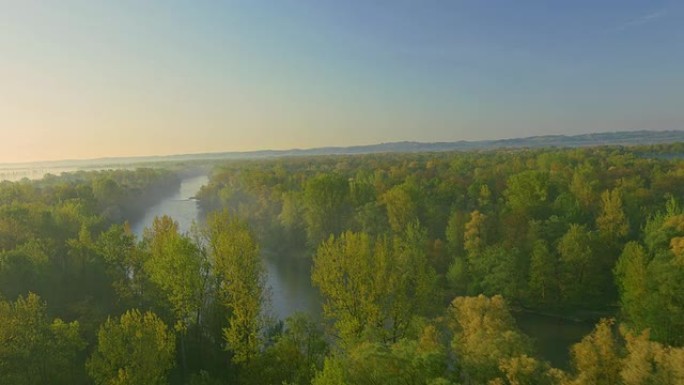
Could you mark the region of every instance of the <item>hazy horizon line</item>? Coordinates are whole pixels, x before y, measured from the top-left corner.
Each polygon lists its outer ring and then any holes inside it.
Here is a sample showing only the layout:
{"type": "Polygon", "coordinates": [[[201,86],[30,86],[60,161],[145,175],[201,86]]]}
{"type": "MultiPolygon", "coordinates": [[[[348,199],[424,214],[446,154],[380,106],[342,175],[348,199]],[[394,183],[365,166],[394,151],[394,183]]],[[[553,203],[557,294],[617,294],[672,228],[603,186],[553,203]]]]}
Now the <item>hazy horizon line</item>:
{"type": "Polygon", "coordinates": [[[328,149],[338,149],[366,147],[406,143],[430,145],[431,144],[470,143],[479,143],[538,138],[561,137],[571,138],[595,135],[600,134],[613,134],[647,132],[661,133],[674,132],[684,132],[684,129],[674,129],[658,130],[639,129],[635,130],[599,131],[571,135],[565,134],[551,134],[509,137],[501,137],[493,139],[467,140],[426,141],[414,140],[404,140],[344,145],[328,145],[309,147],[296,147],[280,149],[269,148],[245,150],[236,150],[193,152],[186,152],[159,154],[135,155],[110,155],[99,157],[69,158],[55,159],[44,159],[28,161],[16,161],[4,162],[0,161],[0,166],[14,166],[44,164],[96,162],[123,160],[152,160],[158,158],[186,157],[210,155],[233,154],[237,155],[244,154],[267,153],[271,152],[278,153],[283,153],[295,151],[310,151],[328,149]]]}

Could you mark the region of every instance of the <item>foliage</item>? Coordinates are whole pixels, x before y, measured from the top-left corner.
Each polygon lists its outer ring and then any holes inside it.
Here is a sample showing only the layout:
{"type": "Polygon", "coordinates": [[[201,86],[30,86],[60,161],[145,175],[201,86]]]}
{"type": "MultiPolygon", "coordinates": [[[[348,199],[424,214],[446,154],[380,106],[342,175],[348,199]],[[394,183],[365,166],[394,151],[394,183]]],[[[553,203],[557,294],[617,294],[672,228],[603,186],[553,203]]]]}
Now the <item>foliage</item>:
{"type": "Polygon", "coordinates": [[[256,355],[262,344],[262,338],[261,333],[264,327],[264,321],[262,312],[265,300],[264,281],[264,269],[259,252],[258,246],[247,224],[226,211],[212,214],[208,220],[207,235],[216,270],[216,274],[219,280],[219,293],[226,308],[230,311],[229,324],[223,331],[227,347],[234,353],[233,360],[238,363],[248,361],[256,355]]]}
{"type": "Polygon", "coordinates": [[[481,295],[476,297],[458,297],[454,299],[449,310],[449,324],[453,334],[451,347],[457,356],[463,378],[476,383],[481,383],[499,375],[499,363],[503,360],[531,353],[531,341],[518,330],[504,300],[501,296],[487,297],[481,295]]]}
{"type": "Polygon", "coordinates": [[[161,319],[151,312],[142,313],[136,309],[125,312],[119,319],[109,319],[103,324],[98,333],[98,341],[96,349],[86,364],[89,374],[97,384],[136,385],[156,385],[165,383],[167,372],[174,366],[175,338],[161,319]]]}
{"type": "Polygon", "coordinates": [[[343,340],[351,343],[360,338],[368,338],[379,341],[396,341],[405,335],[412,324],[413,317],[424,314],[434,294],[434,272],[429,268],[424,250],[425,234],[418,226],[409,226],[403,238],[397,237],[391,240],[386,237],[374,239],[366,234],[347,232],[336,238],[332,237],[321,245],[315,257],[312,272],[312,280],[320,289],[325,298],[324,309],[326,316],[334,320],[336,329],[343,340]]]}
{"type": "Polygon", "coordinates": [[[85,358],[92,351],[87,370],[98,383],[130,382],[184,384],[365,384],[670,384],[682,383],[684,304],[684,214],[678,201],[684,194],[684,159],[668,155],[681,149],[681,144],[639,147],[549,148],[487,151],[278,158],[216,162],[209,182],[197,195],[203,219],[190,234],[181,234],[173,218],[161,216],[139,240],[128,227],[151,205],[173,192],[189,166],[179,165],[176,172],[159,169],[117,170],[71,173],[33,181],[0,182],[0,298],[18,299],[14,302],[0,301],[0,383],[88,383],[85,358]],[[570,372],[553,368],[532,352],[530,339],[516,329],[507,304],[519,311],[530,310],[575,319],[617,313],[618,321],[604,321],[574,348],[570,372]],[[321,290],[325,320],[298,318],[271,323],[262,253],[285,265],[295,258],[313,259],[312,282],[321,290]]]}
{"type": "Polygon", "coordinates": [[[14,302],[0,301],[0,383],[22,385],[51,383],[52,384],[71,384],[78,378],[79,370],[73,367],[72,363],[83,348],[85,344],[79,334],[79,325],[77,321],[66,323],[59,319],[55,319],[51,322],[46,313],[46,306],[37,295],[32,293],[25,297],[20,297],[14,302]]]}

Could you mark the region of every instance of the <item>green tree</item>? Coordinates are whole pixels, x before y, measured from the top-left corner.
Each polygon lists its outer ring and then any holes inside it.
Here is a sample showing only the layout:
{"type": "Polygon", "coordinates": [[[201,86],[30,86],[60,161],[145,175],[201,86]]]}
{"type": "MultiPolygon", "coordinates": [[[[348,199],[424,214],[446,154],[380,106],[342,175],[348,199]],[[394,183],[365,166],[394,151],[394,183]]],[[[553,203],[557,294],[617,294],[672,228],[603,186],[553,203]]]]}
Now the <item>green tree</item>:
{"type": "Polygon", "coordinates": [[[684,290],[684,264],[677,256],[677,240],[684,232],[684,215],[678,213],[677,207],[671,204],[667,212],[656,215],[648,221],[644,229],[644,239],[647,247],[643,248],[635,243],[628,243],[614,270],[620,293],[620,299],[624,313],[631,327],[640,332],[648,328],[654,340],[679,346],[684,343],[684,335],[681,331],[684,327],[684,298],[681,294],[684,290]]]}
{"type": "Polygon", "coordinates": [[[547,173],[536,170],[529,170],[510,176],[507,181],[507,188],[504,192],[507,204],[512,210],[526,216],[536,216],[543,210],[550,200],[549,183],[549,177],[547,173]]]}
{"type": "Polygon", "coordinates": [[[376,341],[396,341],[406,334],[415,315],[424,315],[434,295],[435,274],[427,261],[426,250],[427,243],[425,231],[416,224],[408,228],[402,237],[373,239],[366,234],[348,232],[343,234],[338,238],[331,237],[328,241],[322,244],[314,258],[314,265],[312,271],[312,281],[318,286],[325,298],[323,308],[326,316],[335,320],[335,325],[343,340],[349,343],[363,337],[376,341]]]}
{"type": "Polygon", "coordinates": [[[304,187],[304,194],[305,220],[307,227],[307,232],[310,245],[315,246],[332,234],[336,235],[341,233],[347,226],[351,213],[349,181],[343,176],[336,173],[319,174],[307,181],[304,187]]]}
{"type": "Polygon", "coordinates": [[[601,198],[601,212],[596,220],[596,224],[600,237],[611,245],[624,238],[629,233],[629,223],[623,209],[621,191],[617,189],[603,191],[601,198]]]}
{"type": "Polygon", "coordinates": [[[210,262],[206,254],[186,235],[179,234],[175,222],[170,227],[163,224],[173,221],[167,216],[155,219],[153,223],[150,244],[151,251],[149,259],[145,262],[145,268],[151,279],[166,295],[173,308],[178,323],[176,327],[180,330],[185,330],[191,323],[198,324],[201,317],[201,312],[205,304],[210,277],[210,262]]]}
{"type": "Polygon", "coordinates": [[[560,284],[561,298],[565,304],[577,305],[581,303],[595,303],[604,299],[596,288],[601,281],[601,275],[592,250],[593,239],[591,234],[583,225],[572,224],[566,233],[559,241],[557,247],[561,264],[560,284]]]}
{"type": "Polygon", "coordinates": [[[516,248],[507,249],[499,245],[486,247],[478,257],[470,260],[469,270],[474,281],[471,286],[471,290],[477,293],[481,292],[486,295],[490,295],[501,294],[507,298],[516,299],[522,298],[526,287],[526,281],[527,267],[523,258],[523,254],[516,248]]]}
{"type": "Polygon", "coordinates": [[[547,241],[539,239],[534,243],[530,262],[529,285],[529,290],[530,296],[534,302],[541,304],[554,304],[558,299],[558,289],[557,258],[549,248],[547,241]]]}
{"type": "Polygon", "coordinates": [[[25,297],[20,297],[14,302],[0,301],[0,383],[21,385],[56,384],[72,384],[80,380],[79,376],[83,362],[78,360],[78,353],[86,346],[79,334],[79,322],[66,323],[57,318],[51,322],[47,315],[46,306],[37,295],[31,293],[25,297]]]}
{"type": "Polygon", "coordinates": [[[630,242],[626,244],[623,252],[615,267],[616,282],[620,293],[621,312],[637,330],[642,330],[649,326],[647,320],[650,312],[656,309],[648,309],[649,305],[649,290],[648,257],[644,248],[636,242],[630,242]]]}
{"type": "Polygon", "coordinates": [[[378,283],[382,285],[381,294],[382,301],[381,310],[385,315],[385,325],[389,330],[389,339],[394,342],[405,336],[415,315],[427,315],[430,309],[434,307],[434,300],[436,292],[436,273],[429,263],[427,254],[428,240],[426,230],[416,222],[408,225],[402,234],[394,237],[390,257],[379,271],[384,277],[378,277],[378,283]]]}
{"type": "Polygon", "coordinates": [[[98,345],[86,365],[88,372],[97,385],[161,385],[166,383],[167,372],[174,366],[175,344],[174,335],[163,322],[152,311],[142,314],[137,310],[129,310],[118,319],[108,319],[101,327],[98,333],[98,345]]]}
{"type": "Polygon", "coordinates": [[[108,229],[100,234],[95,244],[95,249],[107,264],[106,269],[118,298],[123,304],[141,304],[147,288],[148,278],[143,269],[145,256],[136,245],[136,237],[131,231],[129,225],[113,225],[108,229]]]}
{"type": "Polygon", "coordinates": [[[599,182],[599,178],[589,165],[584,165],[577,169],[573,174],[569,187],[570,192],[572,193],[580,205],[585,210],[591,210],[597,197],[596,187],[599,182]]]}
{"type": "Polygon", "coordinates": [[[388,220],[391,228],[394,233],[399,233],[410,224],[418,221],[418,206],[414,196],[416,195],[415,188],[410,184],[405,183],[396,186],[389,190],[381,197],[386,207],[388,220]]]}
{"type": "Polygon", "coordinates": [[[328,346],[322,331],[317,323],[301,314],[297,314],[285,320],[284,329],[264,351],[248,367],[247,382],[255,385],[268,384],[279,384],[283,383],[295,385],[306,385],[310,384],[316,371],[322,369],[325,356],[328,351],[328,346]]]}
{"type": "Polygon", "coordinates": [[[343,340],[354,340],[360,337],[367,327],[382,324],[379,307],[380,293],[374,290],[374,283],[379,271],[376,266],[382,259],[386,259],[387,250],[384,243],[379,243],[379,249],[374,253],[372,241],[368,234],[347,232],[342,234],[337,238],[331,236],[329,240],[320,245],[313,261],[312,281],[321,291],[324,297],[323,310],[327,317],[335,320],[335,326],[343,340]]]}
{"type": "Polygon", "coordinates": [[[503,297],[496,295],[491,298],[481,295],[477,297],[458,297],[454,299],[449,310],[448,319],[453,335],[451,346],[457,357],[457,361],[467,382],[482,383],[495,378],[501,374],[499,367],[502,360],[508,359],[530,353],[531,349],[531,341],[517,329],[503,297]]]}
{"type": "Polygon", "coordinates": [[[229,324],[224,330],[224,337],[229,349],[234,353],[233,360],[238,363],[248,361],[257,354],[263,343],[262,332],[265,325],[263,310],[266,301],[265,292],[265,272],[257,243],[247,223],[233,216],[227,211],[211,213],[207,221],[207,236],[214,262],[216,274],[219,280],[219,287],[221,298],[225,306],[230,311],[229,324]]]}
{"type": "Polygon", "coordinates": [[[425,327],[418,339],[403,339],[389,345],[378,343],[364,342],[355,346],[346,353],[326,358],[324,369],[318,372],[312,384],[317,385],[340,385],[344,384],[367,385],[381,384],[386,385],[402,385],[407,384],[424,385],[449,385],[454,383],[449,380],[453,376],[448,367],[447,350],[440,342],[440,337],[435,327],[430,325],[425,327]]]}
{"type": "MultiPolygon", "coordinates": [[[[601,275],[606,276],[613,270],[622,248],[624,244],[624,240],[629,232],[629,222],[623,210],[622,195],[621,190],[615,189],[611,190],[606,190],[601,196],[601,211],[596,220],[596,225],[598,233],[598,239],[600,242],[597,246],[597,252],[601,257],[598,261],[598,267],[601,271],[601,275]]],[[[609,280],[603,280],[602,291],[612,294],[614,291],[614,287],[609,280]]]]}
{"type": "Polygon", "coordinates": [[[167,216],[154,218],[151,230],[147,234],[150,251],[149,258],[145,261],[144,268],[150,279],[160,290],[170,304],[176,320],[174,327],[180,334],[180,340],[183,372],[187,371],[187,340],[189,326],[195,326],[196,343],[200,344],[202,312],[205,307],[209,293],[210,279],[210,263],[207,253],[198,247],[188,235],[179,233],[177,223],[167,216]]]}

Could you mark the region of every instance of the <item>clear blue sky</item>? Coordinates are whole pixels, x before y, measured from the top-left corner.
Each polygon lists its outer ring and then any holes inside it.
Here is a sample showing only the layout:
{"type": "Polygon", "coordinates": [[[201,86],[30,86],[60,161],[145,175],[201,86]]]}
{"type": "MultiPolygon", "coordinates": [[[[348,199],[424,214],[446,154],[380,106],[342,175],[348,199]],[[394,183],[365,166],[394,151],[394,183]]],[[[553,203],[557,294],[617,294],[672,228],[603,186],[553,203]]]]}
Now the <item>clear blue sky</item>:
{"type": "Polygon", "coordinates": [[[684,129],[684,1],[509,1],[483,0],[343,1],[336,0],[212,1],[65,1],[0,0],[0,162],[109,156],[121,156],[362,144],[403,140],[434,141],[472,140],[550,134],[645,129],[684,129]]]}

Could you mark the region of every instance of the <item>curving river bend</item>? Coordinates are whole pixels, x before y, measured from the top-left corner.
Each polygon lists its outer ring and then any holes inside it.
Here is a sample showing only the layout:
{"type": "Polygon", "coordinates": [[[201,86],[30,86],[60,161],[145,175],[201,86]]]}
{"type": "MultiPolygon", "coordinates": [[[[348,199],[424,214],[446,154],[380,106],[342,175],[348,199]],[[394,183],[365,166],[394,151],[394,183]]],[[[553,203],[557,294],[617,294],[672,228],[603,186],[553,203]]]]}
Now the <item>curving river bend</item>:
{"type": "MultiPolygon", "coordinates": [[[[321,300],[317,290],[312,286],[310,278],[310,263],[307,259],[263,258],[267,274],[267,286],[270,292],[272,314],[277,318],[284,319],[296,312],[304,312],[316,317],[321,317],[321,300]]],[[[536,314],[516,313],[515,317],[521,330],[535,339],[536,348],[540,356],[549,361],[556,367],[567,368],[569,355],[568,350],[571,345],[580,341],[582,337],[592,330],[594,324],[586,322],[575,322],[536,314]]],[[[145,227],[149,227],[156,216],[169,215],[177,221],[182,232],[189,231],[194,221],[199,221],[200,211],[196,201],[192,198],[208,180],[208,176],[197,176],[184,179],[177,193],[149,208],[143,217],[132,225],[132,231],[141,237],[145,227]]]]}

